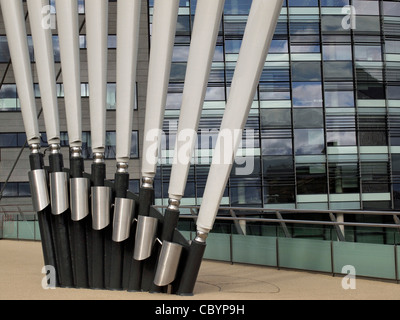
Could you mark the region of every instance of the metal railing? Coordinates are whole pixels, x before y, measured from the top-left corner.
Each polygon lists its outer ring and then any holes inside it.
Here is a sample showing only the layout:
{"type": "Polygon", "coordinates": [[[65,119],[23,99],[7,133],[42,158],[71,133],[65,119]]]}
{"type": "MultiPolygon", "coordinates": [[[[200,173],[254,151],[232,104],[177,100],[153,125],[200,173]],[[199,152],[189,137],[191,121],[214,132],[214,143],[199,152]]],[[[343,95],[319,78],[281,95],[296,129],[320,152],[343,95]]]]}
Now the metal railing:
{"type": "MultiPolygon", "coordinates": [[[[354,210],[327,210],[305,209],[278,209],[264,208],[242,207],[220,207],[216,221],[223,222],[232,223],[237,234],[246,235],[244,224],[258,224],[275,225],[280,226],[285,237],[291,238],[290,226],[296,225],[333,227],[339,241],[345,241],[345,227],[383,228],[396,230],[400,235],[400,212],[394,211],[376,211],[354,210]],[[392,217],[393,223],[369,222],[356,221],[358,216],[392,217]]],[[[5,222],[16,221],[37,221],[36,213],[30,204],[6,204],[0,206],[0,238],[2,238],[4,233],[4,226],[5,222]]],[[[181,221],[196,221],[200,206],[195,206],[183,205],[180,207],[181,213],[180,217],[181,221]]],[[[159,205],[153,206],[161,211],[167,208],[167,206],[159,205]]]]}
{"type": "MultiPolygon", "coordinates": [[[[291,238],[291,235],[288,226],[289,224],[313,225],[328,226],[334,228],[339,241],[345,241],[344,227],[355,227],[395,229],[400,233],[400,220],[399,218],[400,212],[394,211],[379,211],[357,210],[327,210],[305,209],[282,209],[260,208],[238,207],[220,207],[216,221],[229,221],[234,223],[238,234],[245,234],[243,227],[239,222],[252,223],[279,224],[282,229],[285,237],[291,238]],[[356,219],[344,218],[351,215],[356,216],[380,216],[385,217],[392,216],[394,223],[378,223],[354,221],[356,219]],[[306,220],[301,215],[321,215],[326,216],[326,220],[314,219],[306,220]],[[288,214],[292,216],[289,218],[283,218],[288,214]],[[298,218],[294,217],[299,214],[298,218]],[[273,215],[276,217],[269,217],[273,215]]],[[[191,214],[181,214],[180,218],[184,220],[191,219],[196,220],[200,206],[180,206],[181,211],[187,210],[191,214]]],[[[158,205],[154,207],[160,210],[166,209],[167,206],[158,205]]]]}

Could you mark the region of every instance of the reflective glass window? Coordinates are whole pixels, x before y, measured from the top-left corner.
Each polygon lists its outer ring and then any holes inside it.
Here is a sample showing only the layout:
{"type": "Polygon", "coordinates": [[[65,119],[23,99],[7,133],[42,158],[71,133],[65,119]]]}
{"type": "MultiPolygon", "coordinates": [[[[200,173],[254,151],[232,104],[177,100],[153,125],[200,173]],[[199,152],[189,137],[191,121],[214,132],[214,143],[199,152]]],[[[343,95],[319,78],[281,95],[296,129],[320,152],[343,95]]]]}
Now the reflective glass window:
{"type": "Polygon", "coordinates": [[[295,143],[294,147],[296,155],[310,155],[325,154],[325,146],[324,129],[294,129],[294,143],[295,143]]]}
{"type": "Polygon", "coordinates": [[[261,112],[261,127],[262,129],[287,127],[291,127],[292,121],[291,113],[291,109],[284,108],[282,109],[262,109],[261,112]]]}
{"type": "Polygon", "coordinates": [[[294,123],[294,127],[297,128],[323,128],[324,124],[324,121],[323,112],[322,108],[298,108],[293,110],[294,123]]]}
{"type": "Polygon", "coordinates": [[[339,60],[352,60],[352,50],[350,45],[324,45],[323,50],[323,59],[326,60],[332,60],[336,61],[339,60]]]}
{"type": "Polygon", "coordinates": [[[9,62],[10,58],[9,48],[8,46],[7,37],[5,36],[0,36],[0,62],[9,62]]]}
{"type": "Polygon", "coordinates": [[[293,82],[293,107],[322,107],[322,86],[320,82],[293,82]]]}
{"type": "Polygon", "coordinates": [[[307,81],[321,81],[321,66],[319,62],[293,62],[292,65],[292,80],[296,82],[307,81]]]}
{"type": "Polygon", "coordinates": [[[296,167],[297,189],[298,194],[327,194],[327,184],[326,165],[321,163],[316,163],[314,164],[297,164],[296,167]]]}
{"type": "Polygon", "coordinates": [[[352,91],[327,91],[324,93],[325,97],[325,106],[328,107],[354,107],[354,92],[352,91]]]}
{"type": "Polygon", "coordinates": [[[272,138],[272,137],[268,139],[262,139],[262,154],[265,155],[290,155],[293,153],[292,148],[292,139],[288,137],[278,137],[272,138]]]}

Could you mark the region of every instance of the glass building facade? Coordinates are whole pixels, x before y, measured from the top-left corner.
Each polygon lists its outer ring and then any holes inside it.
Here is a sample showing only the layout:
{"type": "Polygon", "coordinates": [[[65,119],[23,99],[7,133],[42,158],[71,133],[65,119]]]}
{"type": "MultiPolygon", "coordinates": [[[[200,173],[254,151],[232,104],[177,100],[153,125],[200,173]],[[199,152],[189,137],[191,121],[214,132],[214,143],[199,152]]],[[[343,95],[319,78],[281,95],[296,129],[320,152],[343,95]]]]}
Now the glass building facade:
{"type": "MultiPolygon", "coordinates": [[[[400,210],[400,1],[374,0],[285,0],[284,4],[250,113],[239,154],[223,197],[222,205],[267,208],[400,210]]],[[[190,171],[183,204],[197,205],[201,203],[209,169],[209,165],[223,115],[252,0],[226,0],[199,129],[198,145],[190,171]]],[[[157,204],[167,204],[171,166],[192,30],[197,0],[181,0],[164,124],[165,137],[155,184],[157,204]]],[[[24,145],[25,137],[22,123],[13,130],[8,125],[20,110],[15,82],[9,74],[10,60],[5,32],[0,30],[0,73],[3,77],[0,90],[0,165],[2,172],[0,187],[5,180],[19,149],[24,145]]],[[[140,71],[132,150],[132,190],[136,192],[139,187],[141,147],[145,101],[148,50],[141,54],[140,71]]],[[[13,179],[3,195],[7,197],[29,197],[26,173],[29,165],[25,163],[19,178],[13,179]]],[[[116,40],[116,1],[110,0],[109,56],[112,63],[115,58],[116,40]]],[[[111,122],[107,129],[108,155],[111,180],[115,170],[115,125],[111,122]]],[[[110,72],[108,83],[108,118],[115,116],[115,72],[110,72]]],[[[144,1],[143,29],[151,33],[154,0],[144,1]]],[[[86,117],[83,121],[86,156],[90,159],[90,134],[89,121],[86,117]]],[[[83,104],[87,107],[89,94],[88,79],[84,74],[81,86],[83,104]]],[[[55,29],[53,38],[55,62],[59,67],[58,37],[55,29]]],[[[86,55],[85,29],[81,28],[80,44],[82,58],[86,55]]],[[[84,27],[84,0],[79,0],[80,22],[84,27]]],[[[63,87],[61,78],[57,78],[58,99],[63,100],[63,87]]],[[[66,151],[68,144],[65,122],[62,126],[62,141],[66,151]]],[[[148,47],[150,35],[142,33],[142,40],[148,47]]],[[[30,38],[31,58],[34,64],[34,53],[30,38]]],[[[40,90],[36,84],[37,97],[40,101],[40,90]]],[[[44,147],[47,142],[43,133],[44,147]]]]}
{"type": "MultiPolygon", "coordinates": [[[[285,0],[246,127],[239,158],[234,167],[221,205],[271,208],[400,210],[400,5],[399,1],[333,0],[285,0]],[[251,172],[245,171],[244,175],[238,170],[253,159],[251,172]]],[[[208,172],[211,152],[221,123],[252,0],[226,0],[225,7],[199,128],[199,138],[183,204],[197,205],[201,203],[208,172]]],[[[180,7],[164,126],[165,137],[160,165],[156,179],[156,202],[166,204],[173,152],[195,11],[197,0],[182,0],[180,7]]],[[[154,1],[149,1],[149,28],[150,34],[154,1]]]]}

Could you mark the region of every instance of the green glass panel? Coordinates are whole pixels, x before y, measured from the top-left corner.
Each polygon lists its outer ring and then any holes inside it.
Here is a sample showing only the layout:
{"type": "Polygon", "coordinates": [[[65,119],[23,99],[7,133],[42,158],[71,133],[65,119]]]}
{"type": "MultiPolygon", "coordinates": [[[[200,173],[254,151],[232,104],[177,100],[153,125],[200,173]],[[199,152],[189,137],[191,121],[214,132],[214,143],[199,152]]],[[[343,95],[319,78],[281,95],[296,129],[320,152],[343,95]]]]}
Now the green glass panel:
{"type": "Polygon", "coordinates": [[[3,238],[8,239],[17,239],[18,235],[17,221],[4,221],[3,224],[3,238]]]}
{"type": "Polygon", "coordinates": [[[233,262],[256,264],[256,265],[277,266],[276,255],[276,238],[274,237],[246,236],[240,235],[233,235],[232,242],[232,248],[233,262]]]}
{"type": "Polygon", "coordinates": [[[39,222],[37,221],[35,221],[35,240],[41,241],[39,240],[41,240],[41,236],[40,231],[39,222]]]}
{"type": "Polygon", "coordinates": [[[204,254],[204,258],[207,259],[223,261],[230,261],[230,235],[226,234],[210,233],[207,239],[207,244],[206,249],[204,254]]]}
{"type": "Polygon", "coordinates": [[[29,240],[34,240],[35,238],[35,232],[34,227],[35,229],[34,221],[18,221],[18,239],[29,240]]]}
{"type": "Polygon", "coordinates": [[[357,243],[333,242],[334,272],[337,273],[342,273],[343,266],[354,266],[356,273],[356,275],[391,279],[395,279],[395,265],[394,250],[393,246],[388,245],[357,243]]]}
{"type": "Polygon", "coordinates": [[[279,254],[279,266],[289,268],[309,270],[325,272],[331,272],[331,252],[330,248],[331,242],[329,241],[304,239],[293,239],[279,238],[278,246],[279,254]]]}
{"type": "Polygon", "coordinates": [[[400,274],[400,247],[398,246],[396,246],[397,262],[397,279],[395,280],[399,280],[400,274]]]}

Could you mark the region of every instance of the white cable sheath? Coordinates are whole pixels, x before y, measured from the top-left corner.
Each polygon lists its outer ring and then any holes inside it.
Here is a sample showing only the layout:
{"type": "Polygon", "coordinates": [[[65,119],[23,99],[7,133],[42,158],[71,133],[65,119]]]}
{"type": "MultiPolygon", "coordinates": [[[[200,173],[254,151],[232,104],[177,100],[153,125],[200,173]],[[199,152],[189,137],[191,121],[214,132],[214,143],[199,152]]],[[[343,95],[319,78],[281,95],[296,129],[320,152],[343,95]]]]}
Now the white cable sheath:
{"type": "Polygon", "coordinates": [[[85,0],[86,24],[87,49],[88,57],[89,89],[90,118],[91,128],[91,140],[93,153],[104,153],[106,140],[106,121],[107,99],[107,82],[108,38],[108,0],[85,0]]]}
{"type": "Polygon", "coordinates": [[[132,126],[133,113],[135,101],[136,83],[137,63],[139,40],[140,17],[141,9],[141,0],[118,0],[117,7],[117,87],[116,110],[116,153],[117,163],[127,163],[130,158],[131,148],[132,126]]]}
{"type": "Polygon", "coordinates": [[[202,110],[214,54],[224,6],[225,0],[204,0],[196,2],[197,4],[187,67],[178,128],[172,169],[169,188],[169,198],[180,200],[184,195],[192,154],[196,144],[197,132],[202,110]]]}
{"type": "Polygon", "coordinates": [[[233,164],[233,160],[240,144],[243,130],[245,126],[255,93],[275,30],[284,0],[253,0],[238,59],[225,112],[216,145],[197,221],[197,231],[208,233],[213,227],[218,210],[233,164]]]}
{"type": "Polygon", "coordinates": [[[25,22],[22,0],[1,0],[1,6],[12,63],[13,70],[18,92],[18,96],[20,101],[23,120],[29,146],[30,144],[40,144],[40,136],[37,118],[37,112],[34,91],[31,64],[28,48],[27,36],[25,22]]]}
{"type": "Polygon", "coordinates": [[[54,62],[54,55],[52,39],[52,33],[50,27],[43,24],[43,9],[49,6],[49,0],[27,0],[27,4],[34,48],[36,66],[38,74],[41,97],[43,112],[47,135],[48,144],[60,144],[60,135],[59,116],[56,87],[56,80],[54,62]]]}
{"type": "Polygon", "coordinates": [[[82,147],[82,122],[81,99],[80,61],[79,32],[79,25],[78,4],[76,0],[55,0],[57,15],[57,22],[63,81],[65,106],[67,122],[68,135],[70,147],[82,147]]]}
{"type": "Polygon", "coordinates": [[[143,146],[142,173],[142,177],[154,178],[157,166],[159,147],[161,142],[161,133],[164,116],[170,74],[173,48],[177,22],[179,6],[179,0],[155,0],[151,39],[151,47],[149,63],[147,96],[143,146]]]}

